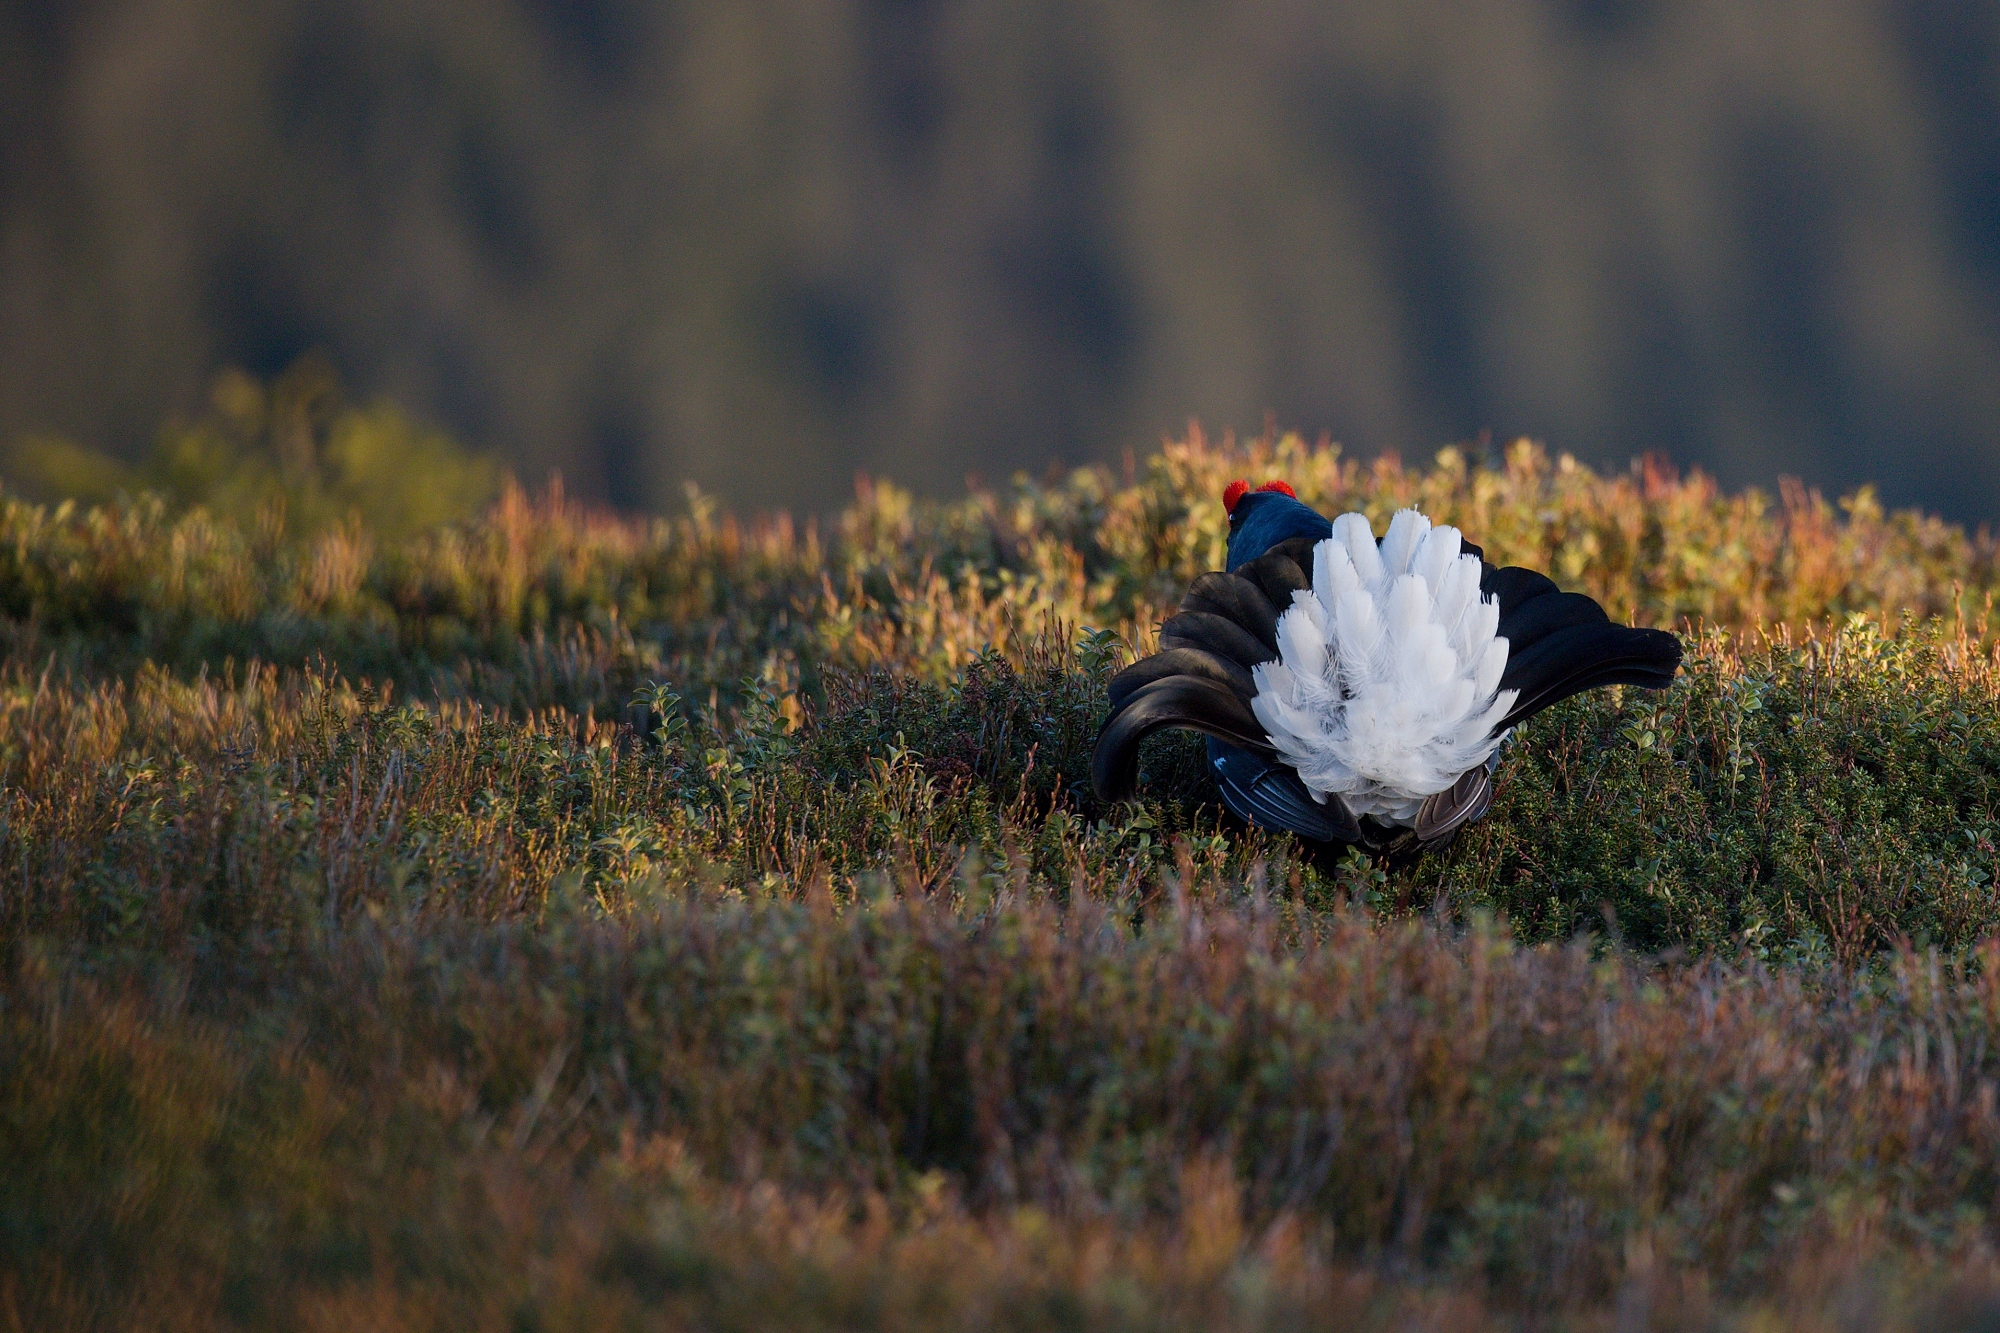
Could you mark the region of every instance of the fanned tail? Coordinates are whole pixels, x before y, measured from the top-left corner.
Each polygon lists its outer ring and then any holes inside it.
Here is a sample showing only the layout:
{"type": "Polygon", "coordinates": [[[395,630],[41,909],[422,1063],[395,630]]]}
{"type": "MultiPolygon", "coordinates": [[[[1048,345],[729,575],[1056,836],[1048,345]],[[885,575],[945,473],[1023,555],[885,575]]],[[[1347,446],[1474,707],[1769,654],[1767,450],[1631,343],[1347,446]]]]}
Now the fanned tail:
{"type": "MultiPolygon", "coordinates": [[[[1179,611],[1161,627],[1159,652],[1124,669],[1109,684],[1110,711],[1093,754],[1093,786],[1107,802],[1131,798],[1137,785],[1139,746],[1146,736],[1170,727],[1204,731],[1223,802],[1246,822],[1318,841],[1378,845],[1392,827],[1365,823],[1356,812],[1368,807],[1307,785],[1261,715],[1259,679],[1294,657],[1311,657],[1301,623],[1281,626],[1300,592],[1312,593],[1330,617],[1342,604],[1337,594],[1349,581],[1383,579],[1383,641],[1402,645],[1394,662],[1376,665],[1406,674],[1413,700],[1444,699],[1446,688],[1494,703],[1466,714],[1466,729],[1480,733],[1444,738],[1487,756],[1415,807],[1413,826],[1398,836],[1414,845],[1436,849],[1486,813],[1494,798],[1498,761],[1489,739],[1575,693],[1611,683],[1662,689],[1671,683],[1683,652],[1673,634],[1618,625],[1587,595],[1561,592],[1549,578],[1528,569],[1488,565],[1480,548],[1456,536],[1426,542],[1431,525],[1416,514],[1402,515],[1377,547],[1360,514],[1331,524],[1289,497],[1244,495],[1253,521],[1232,532],[1230,572],[1204,574],[1191,585],[1179,611]],[[1315,553],[1330,528],[1351,560],[1315,553]],[[1421,626],[1417,591],[1427,592],[1439,629],[1421,626]],[[1453,572],[1461,555],[1477,561],[1476,585],[1470,572],[1453,572]],[[1275,539],[1259,553],[1257,527],[1275,539]],[[1487,639],[1495,640],[1490,654],[1474,651],[1487,639]],[[1338,574],[1338,584],[1314,585],[1338,574]]],[[[1355,622],[1356,642],[1371,641],[1370,626],[1355,622]]]]}

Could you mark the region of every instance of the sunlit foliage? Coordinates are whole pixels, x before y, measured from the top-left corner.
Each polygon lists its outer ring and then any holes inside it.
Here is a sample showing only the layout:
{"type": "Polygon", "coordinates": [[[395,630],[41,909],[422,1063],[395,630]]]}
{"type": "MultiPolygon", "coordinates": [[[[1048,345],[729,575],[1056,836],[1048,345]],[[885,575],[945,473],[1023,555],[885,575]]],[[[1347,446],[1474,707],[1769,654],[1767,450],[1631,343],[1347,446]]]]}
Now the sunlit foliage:
{"type": "Polygon", "coordinates": [[[438,431],[421,427],[392,405],[358,407],[347,403],[338,380],[325,358],[310,354],[267,385],[239,371],[224,372],[211,384],[209,409],[191,420],[170,422],[161,432],[149,457],[136,467],[64,440],[33,437],[16,440],[0,451],[0,473],[8,483],[40,498],[101,504],[118,503],[150,492],[180,511],[195,506],[273,541],[349,525],[388,539],[406,537],[438,525],[472,518],[494,499],[500,488],[502,472],[493,461],[469,453],[438,431]]]}

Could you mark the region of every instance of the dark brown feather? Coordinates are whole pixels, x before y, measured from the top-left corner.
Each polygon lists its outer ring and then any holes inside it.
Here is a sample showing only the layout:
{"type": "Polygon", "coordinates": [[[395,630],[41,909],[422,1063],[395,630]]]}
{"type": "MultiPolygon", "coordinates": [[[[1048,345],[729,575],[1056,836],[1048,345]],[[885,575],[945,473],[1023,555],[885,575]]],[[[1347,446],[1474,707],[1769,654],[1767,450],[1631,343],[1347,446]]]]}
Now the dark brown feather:
{"type": "Polygon", "coordinates": [[[1263,644],[1273,658],[1277,655],[1276,624],[1279,612],[1258,584],[1238,575],[1211,571],[1196,577],[1181,602],[1181,611],[1213,614],[1236,623],[1263,644]]]}
{"type": "Polygon", "coordinates": [[[1283,555],[1299,566],[1309,585],[1314,565],[1313,552],[1320,539],[1302,536],[1287,539],[1274,544],[1263,555],[1283,555]]]}
{"type": "Polygon", "coordinates": [[[1276,652],[1257,639],[1252,633],[1228,618],[1209,612],[1194,611],[1180,613],[1168,619],[1162,626],[1159,639],[1161,648],[1192,648],[1207,651],[1236,662],[1246,670],[1276,657],[1276,652]]]}
{"type": "Polygon", "coordinates": [[[1291,608],[1293,592],[1310,590],[1310,565],[1303,569],[1291,555],[1277,550],[1241,565],[1236,574],[1257,584],[1280,615],[1291,608]]]}
{"type": "Polygon", "coordinates": [[[1188,648],[1174,648],[1157,653],[1132,664],[1118,673],[1109,683],[1108,694],[1112,712],[1117,712],[1132,695],[1144,686],[1169,676],[1186,675],[1209,678],[1227,686],[1247,703],[1257,693],[1251,673],[1234,661],[1204,650],[1188,648]]]}
{"type": "Polygon", "coordinates": [[[1414,827],[1417,838],[1428,847],[1448,841],[1460,827],[1479,818],[1490,805],[1493,795],[1492,776],[1483,764],[1462,774],[1452,787],[1428,797],[1419,808],[1414,827]]]}

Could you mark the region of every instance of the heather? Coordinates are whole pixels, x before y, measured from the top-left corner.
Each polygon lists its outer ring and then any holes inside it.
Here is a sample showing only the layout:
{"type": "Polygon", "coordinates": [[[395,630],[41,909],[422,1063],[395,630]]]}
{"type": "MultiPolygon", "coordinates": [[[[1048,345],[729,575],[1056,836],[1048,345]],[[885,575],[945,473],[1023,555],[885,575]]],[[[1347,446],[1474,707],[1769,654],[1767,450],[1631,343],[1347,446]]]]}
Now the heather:
{"type": "Polygon", "coordinates": [[[0,945],[0,1316],[43,1328],[1952,1327],[1983,1316],[2000,1285],[1990,1210],[1999,1179],[1995,807],[2000,804],[2000,672],[1986,615],[1997,572],[1988,539],[1857,496],[1730,494],[1652,464],[1607,477],[1528,447],[1363,464],[1292,437],[1220,444],[1193,437],[1118,475],[1086,469],[935,504],[876,483],[831,522],[732,518],[696,494],[680,517],[625,520],[511,488],[475,519],[403,531],[354,498],[343,516],[128,489],[93,507],[0,499],[0,945]],[[1538,717],[1511,746],[1493,812],[1443,856],[1382,866],[1228,825],[1184,736],[1150,741],[1142,803],[1101,807],[1086,781],[1103,680],[1146,640],[1189,576],[1220,563],[1224,482],[1283,475],[1311,502],[1386,513],[1409,502],[1634,620],[1684,630],[1689,664],[1671,692],[1602,691],[1538,717]]]}

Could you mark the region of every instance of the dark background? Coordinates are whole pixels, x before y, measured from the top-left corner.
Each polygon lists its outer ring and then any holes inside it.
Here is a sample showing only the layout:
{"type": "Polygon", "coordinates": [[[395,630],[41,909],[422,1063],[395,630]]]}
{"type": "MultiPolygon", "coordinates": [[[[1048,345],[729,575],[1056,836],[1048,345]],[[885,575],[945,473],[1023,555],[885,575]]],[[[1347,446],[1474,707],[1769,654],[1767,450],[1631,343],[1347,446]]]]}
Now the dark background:
{"type": "Polygon", "coordinates": [[[635,509],[674,505],[687,478],[739,505],[832,506],[862,468],[943,494],[966,476],[1144,452],[1197,415],[1212,429],[1280,424],[1418,458],[1449,440],[1527,433],[1597,463],[1657,450],[1741,485],[1791,473],[1834,491],[1877,478],[1887,498],[1982,523],[2000,511],[2000,11],[1990,0],[1226,2],[443,0],[104,0],[0,9],[0,438],[48,432],[133,457],[229,363],[267,374],[323,347],[359,395],[391,397],[533,476],[559,466],[577,491],[635,509]]]}

